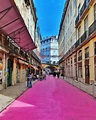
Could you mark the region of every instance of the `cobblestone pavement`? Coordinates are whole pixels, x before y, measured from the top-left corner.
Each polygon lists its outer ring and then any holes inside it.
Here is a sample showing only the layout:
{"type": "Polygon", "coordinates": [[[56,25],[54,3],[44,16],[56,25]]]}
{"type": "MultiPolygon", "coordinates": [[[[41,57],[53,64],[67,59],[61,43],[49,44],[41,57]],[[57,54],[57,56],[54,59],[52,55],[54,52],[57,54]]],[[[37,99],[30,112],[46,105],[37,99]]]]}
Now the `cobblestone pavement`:
{"type": "MultiPolygon", "coordinates": [[[[26,85],[26,81],[22,83],[18,83],[14,86],[11,86],[6,89],[1,90],[0,93],[0,112],[5,108],[12,102],[22,94],[28,89],[26,85]]],[[[33,85],[35,82],[37,81],[33,81],[33,85]]]]}

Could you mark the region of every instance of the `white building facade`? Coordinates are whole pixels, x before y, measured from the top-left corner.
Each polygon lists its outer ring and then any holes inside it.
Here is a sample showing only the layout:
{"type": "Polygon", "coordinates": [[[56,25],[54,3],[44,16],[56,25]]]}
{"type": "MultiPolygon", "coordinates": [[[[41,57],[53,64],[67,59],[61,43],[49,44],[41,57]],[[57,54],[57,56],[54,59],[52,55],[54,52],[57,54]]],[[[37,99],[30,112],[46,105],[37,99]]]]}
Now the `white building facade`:
{"type": "Polygon", "coordinates": [[[50,46],[50,58],[51,64],[57,64],[58,60],[59,60],[58,51],[58,40],[56,36],[52,36],[54,37],[51,37],[50,46]]]}

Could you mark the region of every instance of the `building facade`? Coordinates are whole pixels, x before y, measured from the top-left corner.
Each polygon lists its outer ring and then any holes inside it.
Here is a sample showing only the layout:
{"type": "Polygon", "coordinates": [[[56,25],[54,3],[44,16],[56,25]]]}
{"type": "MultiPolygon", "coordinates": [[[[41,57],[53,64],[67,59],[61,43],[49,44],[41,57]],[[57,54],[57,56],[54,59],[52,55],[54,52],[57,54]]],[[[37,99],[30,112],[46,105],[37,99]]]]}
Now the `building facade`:
{"type": "MultiPolygon", "coordinates": [[[[95,66],[96,62],[95,54],[96,44],[96,1],[94,0],[83,0],[81,1],[79,0],[75,2],[76,7],[74,9],[76,8],[76,14],[75,25],[74,30],[76,30],[76,42],[74,42],[73,46],[72,46],[65,52],[63,57],[61,58],[59,62],[62,67],[63,64],[64,75],[74,79],[79,80],[90,85],[93,80],[95,83],[96,77],[96,72],[95,74],[96,68],[95,66]],[[74,72],[71,72],[72,71],[74,72]]],[[[68,5],[67,8],[65,9],[68,9],[68,5]]]]}
{"type": "Polygon", "coordinates": [[[36,48],[35,43],[35,35],[37,18],[36,15],[36,11],[35,11],[33,2],[29,0],[24,0],[20,1],[16,0],[14,1],[6,1],[6,3],[1,2],[3,3],[0,3],[2,7],[4,8],[0,7],[0,15],[1,13],[0,21],[1,25],[0,23],[0,60],[0,90],[15,84],[19,82],[22,82],[26,80],[26,76],[29,74],[27,73],[31,71],[33,67],[35,71],[36,69],[37,68],[33,66],[32,61],[34,61],[34,65],[38,63],[39,66],[41,64],[40,61],[36,55],[30,54],[31,51],[36,48]],[[4,4],[5,4],[7,5],[5,6],[4,4]]]}
{"type": "Polygon", "coordinates": [[[42,63],[53,64],[57,64],[58,60],[58,41],[56,37],[57,36],[53,36],[49,37],[45,39],[41,40],[41,59],[42,63]]]}
{"type": "MultiPolygon", "coordinates": [[[[76,43],[76,31],[75,27],[76,11],[76,0],[66,0],[66,1],[63,12],[61,21],[59,33],[58,37],[59,49],[59,53],[60,59],[62,59],[64,55],[68,52],[68,50],[72,48],[72,46],[74,46],[75,41],[76,43]]],[[[74,65],[73,67],[72,64],[70,69],[68,65],[66,65],[66,69],[64,72],[64,66],[65,68],[64,63],[64,59],[62,63],[61,62],[59,67],[61,71],[61,72],[67,75],[68,74],[73,74],[71,75],[75,76],[75,74],[73,70],[71,69],[74,69],[74,65]]],[[[72,61],[73,58],[70,57],[71,60],[65,60],[68,62],[72,61]]]]}
{"type": "Polygon", "coordinates": [[[57,64],[58,60],[59,60],[58,51],[58,38],[56,36],[52,36],[51,38],[50,45],[50,60],[51,64],[57,64]]]}

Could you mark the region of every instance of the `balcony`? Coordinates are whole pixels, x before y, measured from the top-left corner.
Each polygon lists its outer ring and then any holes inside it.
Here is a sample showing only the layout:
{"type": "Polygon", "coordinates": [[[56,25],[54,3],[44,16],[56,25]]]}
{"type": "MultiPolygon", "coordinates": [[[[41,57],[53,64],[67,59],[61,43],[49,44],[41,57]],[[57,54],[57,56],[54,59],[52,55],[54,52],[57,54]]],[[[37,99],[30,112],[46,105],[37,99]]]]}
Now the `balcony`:
{"type": "Polygon", "coordinates": [[[83,35],[77,40],[75,44],[75,48],[76,48],[82,44],[95,32],[96,32],[96,19],[88,29],[89,30],[85,31],[83,35]]]}
{"type": "Polygon", "coordinates": [[[81,22],[82,20],[85,16],[88,11],[90,6],[92,6],[92,4],[93,4],[95,0],[88,0],[88,2],[86,2],[86,0],[85,1],[80,11],[80,12],[77,17],[75,21],[75,27],[79,27],[78,26],[81,22]]]}
{"type": "Polygon", "coordinates": [[[19,51],[20,50],[16,47],[14,47],[14,53],[18,55],[19,51]]]}
{"type": "Polygon", "coordinates": [[[14,53],[14,49],[15,47],[10,41],[9,44],[9,49],[11,53],[14,53]]]}
{"type": "Polygon", "coordinates": [[[86,0],[85,1],[80,11],[80,16],[82,16],[82,14],[83,14],[85,10],[88,6],[86,3],[86,0]]]}
{"type": "Polygon", "coordinates": [[[25,54],[23,50],[21,49],[20,48],[19,54],[23,57],[25,57],[25,54]]]}
{"type": "Polygon", "coordinates": [[[85,31],[83,35],[81,37],[81,43],[85,41],[88,37],[88,31],[85,31]]]}
{"type": "Polygon", "coordinates": [[[96,31],[96,19],[89,28],[89,35],[90,35],[96,31]]]}

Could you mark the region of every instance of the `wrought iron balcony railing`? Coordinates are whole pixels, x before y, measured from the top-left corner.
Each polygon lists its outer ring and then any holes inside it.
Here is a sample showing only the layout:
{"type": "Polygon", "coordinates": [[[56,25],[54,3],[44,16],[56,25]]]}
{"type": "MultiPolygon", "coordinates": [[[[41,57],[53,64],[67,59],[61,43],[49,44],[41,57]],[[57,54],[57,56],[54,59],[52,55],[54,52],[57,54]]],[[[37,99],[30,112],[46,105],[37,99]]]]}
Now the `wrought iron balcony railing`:
{"type": "Polygon", "coordinates": [[[89,28],[89,35],[90,35],[96,31],[96,19],[89,28]]]}
{"type": "Polygon", "coordinates": [[[96,19],[88,29],[89,30],[85,31],[83,35],[77,40],[75,44],[75,48],[76,48],[80,45],[86,40],[87,40],[89,36],[95,32],[96,32],[96,19]]]}
{"type": "Polygon", "coordinates": [[[84,14],[85,10],[87,10],[89,7],[89,3],[93,0],[89,0],[87,1],[85,0],[85,1],[80,10],[80,12],[77,17],[75,21],[75,24],[76,26],[84,14]]]}
{"type": "Polygon", "coordinates": [[[16,47],[14,47],[14,52],[15,54],[19,54],[19,49],[16,47]]]}

